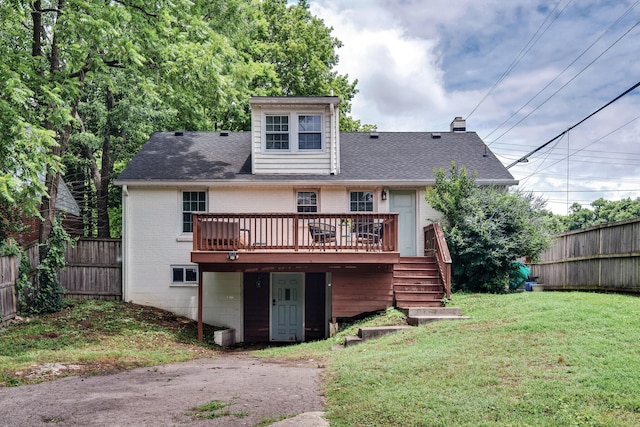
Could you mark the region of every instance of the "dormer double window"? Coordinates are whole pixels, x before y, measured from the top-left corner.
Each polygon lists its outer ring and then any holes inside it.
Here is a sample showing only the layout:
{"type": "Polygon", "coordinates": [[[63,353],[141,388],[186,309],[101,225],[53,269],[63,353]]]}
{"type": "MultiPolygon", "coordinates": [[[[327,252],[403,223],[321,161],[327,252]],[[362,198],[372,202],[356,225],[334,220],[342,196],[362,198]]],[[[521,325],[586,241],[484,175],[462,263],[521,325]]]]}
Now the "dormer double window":
{"type": "Polygon", "coordinates": [[[264,142],[264,147],[265,151],[283,152],[283,151],[294,152],[323,151],[323,143],[322,126],[323,120],[321,114],[292,114],[265,114],[264,142]]]}

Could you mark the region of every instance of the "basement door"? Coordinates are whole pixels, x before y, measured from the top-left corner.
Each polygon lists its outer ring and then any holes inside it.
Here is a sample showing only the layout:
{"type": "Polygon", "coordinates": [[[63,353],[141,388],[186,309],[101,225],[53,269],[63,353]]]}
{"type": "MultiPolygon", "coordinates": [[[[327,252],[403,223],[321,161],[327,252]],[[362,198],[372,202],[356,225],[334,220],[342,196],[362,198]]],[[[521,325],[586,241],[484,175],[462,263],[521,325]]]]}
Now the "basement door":
{"type": "Polygon", "coordinates": [[[304,273],[273,273],[271,282],[272,286],[271,329],[271,341],[304,341],[303,330],[304,290],[304,273]]]}
{"type": "Polygon", "coordinates": [[[416,191],[390,191],[390,208],[391,212],[399,212],[399,218],[398,231],[399,239],[399,250],[401,256],[417,256],[416,208],[416,191]]]}

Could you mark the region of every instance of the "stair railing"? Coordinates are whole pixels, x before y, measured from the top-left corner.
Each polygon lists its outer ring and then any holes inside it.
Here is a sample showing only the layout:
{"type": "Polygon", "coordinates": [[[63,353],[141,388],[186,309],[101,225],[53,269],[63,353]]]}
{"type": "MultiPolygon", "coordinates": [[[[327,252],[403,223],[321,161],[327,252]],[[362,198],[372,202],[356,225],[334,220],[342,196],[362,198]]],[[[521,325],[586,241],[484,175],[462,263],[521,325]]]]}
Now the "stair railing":
{"type": "Polygon", "coordinates": [[[444,286],[446,299],[450,299],[451,295],[451,266],[452,262],[450,254],[444,235],[441,224],[436,222],[424,227],[424,252],[425,256],[434,256],[437,263],[440,276],[444,286]]]}

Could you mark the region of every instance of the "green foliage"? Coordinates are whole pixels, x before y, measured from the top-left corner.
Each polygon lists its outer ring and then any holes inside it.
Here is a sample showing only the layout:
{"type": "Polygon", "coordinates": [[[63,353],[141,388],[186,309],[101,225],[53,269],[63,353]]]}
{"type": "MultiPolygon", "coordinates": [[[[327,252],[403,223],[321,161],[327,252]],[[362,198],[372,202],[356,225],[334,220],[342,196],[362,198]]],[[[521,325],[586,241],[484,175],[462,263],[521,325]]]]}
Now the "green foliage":
{"type": "Polygon", "coordinates": [[[11,235],[17,235],[24,231],[25,228],[23,220],[26,215],[23,212],[19,205],[9,203],[7,199],[0,197],[0,245],[2,245],[9,239],[11,235]]]}
{"type": "MultiPolygon", "coordinates": [[[[58,18],[52,13],[43,14],[50,22],[50,31],[55,34],[61,55],[59,79],[66,89],[58,94],[58,104],[51,104],[61,113],[58,129],[65,126],[69,133],[68,145],[61,149],[66,172],[65,179],[82,205],[85,236],[106,235],[110,227],[112,237],[120,219],[109,217],[120,212],[119,188],[113,188],[112,181],[154,131],[182,129],[203,131],[221,129],[236,131],[249,130],[250,110],[248,99],[252,96],[302,96],[335,94],[341,98],[340,121],[343,129],[357,131],[375,128],[350,118],[351,101],[356,92],[356,82],[334,71],[338,61],[337,48],[342,44],[330,34],[332,30],[312,14],[306,0],[291,4],[284,0],[197,0],[159,1],[150,6],[133,5],[126,2],[89,3],[70,0],[64,3],[64,14],[58,18]]],[[[29,5],[25,2],[20,13],[12,14],[25,28],[30,26],[29,5]]],[[[21,31],[23,48],[21,63],[30,55],[29,32],[21,31]]],[[[38,94],[37,84],[26,88],[38,94]]]]}
{"type": "Polygon", "coordinates": [[[51,313],[59,311],[62,307],[62,295],[64,291],[57,277],[58,271],[65,266],[65,252],[68,245],[74,242],[62,226],[61,220],[55,219],[49,239],[40,249],[40,263],[37,267],[37,285],[33,285],[24,275],[26,269],[31,267],[26,256],[21,257],[25,264],[20,267],[20,279],[17,289],[19,297],[19,302],[25,313],[31,315],[51,313]]]}
{"type": "Polygon", "coordinates": [[[510,280],[519,272],[513,261],[525,257],[536,259],[550,244],[553,231],[549,224],[549,215],[544,209],[545,202],[531,194],[491,187],[480,187],[475,184],[475,178],[469,176],[465,168],[459,168],[453,163],[448,175],[443,169],[435,171],[436,181],[435,187],[427,193],[427,199],[434,208],[442,213],[446,222],[443,227],[452,258],[452,270],[453,288],[457,290],[500,293],[509,290],[510,280]]]}
{"type": "MultiPolygon", "coordinates": [[[[231,413],[228,409],[224,410],[226,408],[231,404],[220,400],[212,400],[211,402],[192,408],[191,407],[191,412],[187,413],[187,415],[199,418],[208,419],[213,419],[227,416],[236,415],[231,413]]],[[[245,413],[242,413],[239,418],[246,416],[245,413]]]]}
{"type": "Polygon", "coordinates": [[[569,215],[559,217],[560,222],[563,230],[576,230],[604,223],[620,221],[640,217],[640,198],[633,199],[628,198],[617,201],[608,201],[601,198],[591,202],[591,208],[587,208],[575,202],[571,207],[569,215]]]}

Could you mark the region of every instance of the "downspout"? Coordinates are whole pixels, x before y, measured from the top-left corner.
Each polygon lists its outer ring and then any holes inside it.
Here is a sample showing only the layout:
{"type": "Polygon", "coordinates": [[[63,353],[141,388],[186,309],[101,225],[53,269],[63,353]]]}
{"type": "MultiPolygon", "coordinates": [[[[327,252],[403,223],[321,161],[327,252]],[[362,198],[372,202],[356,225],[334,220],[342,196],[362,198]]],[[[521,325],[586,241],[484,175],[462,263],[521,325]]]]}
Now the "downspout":
{"type": "Polygon", "coordinates": [[[122,300],[126,302],[128,298],[128,244],[129,240],[128,235],[128,198],[129,194],[127,185],[123,185],[122,190],[122,240],[121,247],[122,257],[121,261],[122,269],[122,300]]]}
{"type": "Polygon", "coordinates": [[[335,176],[338,172],[337,161],[337,141],[335,137],[335,108],[333,102],[329,104],[330,110],[330,141],[331,145],[330,152],[330,174],[335,176]]]}

